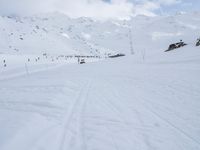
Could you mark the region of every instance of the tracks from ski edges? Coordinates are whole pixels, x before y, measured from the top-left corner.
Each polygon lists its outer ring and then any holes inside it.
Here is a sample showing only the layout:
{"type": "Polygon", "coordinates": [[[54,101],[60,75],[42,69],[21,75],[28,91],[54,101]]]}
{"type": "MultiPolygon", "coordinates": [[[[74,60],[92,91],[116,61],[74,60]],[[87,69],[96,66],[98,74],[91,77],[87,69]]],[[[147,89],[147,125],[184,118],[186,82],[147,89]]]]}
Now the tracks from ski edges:
{"type": "Polygon", "coordinates": [[[87,83],[82,86],[77,98],[71,105],[71,106],[67,112],[63,123],[63,127],[60,144],[59,150],[63,150],[68,148],[71,149],[72,149],[72,147],[71,140],[75,140],[73,146],[74,146],[78,149],[82,149],[82,150],[86,149],[86,144],[84,134],[83,118],[84,114],[85,107],[87,102],[89,93],[91,88],[91,85],[92,81],[88,79],[87,83]],[[75,135],[75,139],[73,138],[75,135]],[[74,127],[73,128],[73,129],[70,128],[74,127]]]}

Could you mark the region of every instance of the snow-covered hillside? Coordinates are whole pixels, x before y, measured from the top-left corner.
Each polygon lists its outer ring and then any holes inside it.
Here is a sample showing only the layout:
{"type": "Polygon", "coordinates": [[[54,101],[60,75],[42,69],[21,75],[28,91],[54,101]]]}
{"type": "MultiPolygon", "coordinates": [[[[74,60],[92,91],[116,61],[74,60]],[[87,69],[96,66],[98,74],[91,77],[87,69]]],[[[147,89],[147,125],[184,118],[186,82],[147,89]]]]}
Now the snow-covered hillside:
{"type": "MultiPolygon", "coordinates": [[[[194,47],[196,40],[200,35],[200,13],[194,12],[196,13],[178,14],[174,16],[160,17],[154,17],[138,16],[128,21],[126,20],[111,20],[103,21],[93,20],[89,18],[84,18],[72,19],[63,14],[57,13],[42,14],[29,17],[5,16],[0,16],[0,72],[4,72],[13,68],[20,67],[23,71],[28,59],[30,61],[29,66],[36,64],[48,64],[54,61],[54,65],[58,57],[67,55],[68,56],[81,55],[98,56],[103,58],[108,54],[123,53],[127,55],[134,53],[134,59],[137,60],[146,59],[153,61],[168,59],[169,61],[168,54],[164,54],[163,51],[167,49],[170,43],[178,42],[181,39],[185,41],[190,47],[185,49],[196,49],[194,47]],[[48,59],[43,58],[43,54],[48,54],[48,59]],[[4,61],[6,61],[7,68],[4,67],[4,61]],[[40,57],[40,61],[36,60],[40,57]]],[[[186,50],[181,52],[177,51],[182,55],[174,56],[179,58],[189,54],[192,57],[197,57],[196,51],[190,52],[186,50]]],[[[76,58],[65,61],[65,59],[61,59],[62,63],[64,60],[66,63],[77,62],[76,58]]],[[[87,60],[91,62],[95,60],[87,60]]]]}
{"type": "Polygon", "coordinates": [[[94,42],[94,39],[99,39],[100,41],[104,41],[110,38],[111,41],[111,37],[107,36],[108,32],[113,33],[112,37],[116,36],[118,39],[120,36],[120,34],[127,34],[122,29],[111,22],[100,23],[87,18],[71,19],[64,15],[57,13],[39,15],[37,16],[20,18],[20,17],[5,16],[0,18],[1,43],[0,44],[1,53],[22,54],[36,54],[40,53],[63,54],[85,54],[96,55],[103,54],[106,52],[113,52],[106,44],[104,45],[100,42],[94,42]],[[103,37],[106,36],[106,38],[103,37]]]}
{"type": "Polygon", "coordinates": [[[58,13],[52,13],[23,18],[0,16],[0,150],[128,150],[200,150],[200,144],[200,71],[200,47],[195,47],[195,42],[200,36],[200,13],[178,14],[174,16],[160,17],[152,17],[138,16],[128,21],[121,21],[111,20],[103,22],[86,18],[72,19],[58,13]],[[171,43],[177,42],[181,39],[189,45],[169,52],[164,52],[171,43]],[[98,56],[100,57],[85,58],[86,64],[77,66],[77,58],[73,55],[98,56]],[[125,53],[125,57],[110,59],[103,57],[109,53],[125,53]]]}
{"type": "Polygon", "coordinates": [[[29,17],[23,17],[23,18],[11,16],[0,16],[0,53],[23,54],[36,54],[40,53],[67,54],[102,54],[112,52],[130,53],[130,38],[132,33],[133,47],[136,52],[146,49],[152,48],[152,51],[161,51],[165,50],[169,43],[179,41],[181,38],[192,45],[199,36],[200,28],[200,13],[178,14],[176,16],[160,17],[153,17],[138,16],[129,21],[117,21],[115,20],[99,21],[86,18],[71,19],[64,15],[57,13],[50,14],[45,14],[29,17]]]}

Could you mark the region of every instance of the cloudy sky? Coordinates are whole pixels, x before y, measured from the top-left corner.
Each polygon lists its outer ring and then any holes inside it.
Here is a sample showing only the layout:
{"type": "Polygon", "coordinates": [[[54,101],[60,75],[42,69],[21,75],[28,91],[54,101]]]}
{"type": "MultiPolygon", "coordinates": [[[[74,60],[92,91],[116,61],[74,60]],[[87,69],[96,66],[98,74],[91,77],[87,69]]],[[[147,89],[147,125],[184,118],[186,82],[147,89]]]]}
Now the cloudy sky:
{"type": "Polygon", "coordinates": [[[36,13],[52,12],[56,11],[64,13],[71,17],[79,17],[86,16],[84,17],[106,18],[128,18],[128,17],[142,14],[143,15],[153,16],[158,15],[172,14],[181,11],[198,11],[200,7],[200,0],[0,0],[0,14],[13,14],[24,15],[36,13]]]}

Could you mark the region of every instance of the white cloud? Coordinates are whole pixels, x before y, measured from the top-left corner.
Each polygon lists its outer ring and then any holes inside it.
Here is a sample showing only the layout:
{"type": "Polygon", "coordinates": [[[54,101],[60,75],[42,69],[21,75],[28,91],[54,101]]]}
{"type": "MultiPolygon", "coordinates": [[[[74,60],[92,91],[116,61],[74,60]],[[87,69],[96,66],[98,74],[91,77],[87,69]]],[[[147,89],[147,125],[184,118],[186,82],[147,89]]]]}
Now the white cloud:
{"type": "Polygon", "coordinates": [[[44,1],[38,0],[0,0],[0,13],[3,14],[15,14],[26,15],[32,13],[45,12],[54,11],[55,9],[53,5],[54,5],[55,0],[42,0],[44,1]]]}
{"type": "Polygon", "coordinates": [[[157,2],[161,5],[172,5],[177,4],[182,2],[182,0],[157,0],[157,2]]]}
{"type": "Polygon", "coordinates": [[[64,13],[71,17],[79,17],[83,16],[88,17],[103,18],[128,18],[128,17],[141,14],[149,16],[154,16],[154,10],[158,9],[163,5],[172,5],[177,3],[181,1],[182,0],[110,0],[110,2],[106,2],[101,0],[0,0],[0,13],[7,14],[11,14],[28,15],[33,13],[50,12],[56,11],[64,13]]]}
{"type": "Polygon", "coordinates": [[[72,0],[74,1],[68,0],[62,0],[62,3],[61,1],[57,2],[57,6],[58,10],[72,17],[77,17],[84,16],[88,17],[107,18],[116,18],[114,17],[122,18],[126,18],[132,15],[133,5],[134,4],[130,3],[125,0],[113,0],[109,3],[99,0],[94,0],[90,1],[86,0],[72,0]]]}

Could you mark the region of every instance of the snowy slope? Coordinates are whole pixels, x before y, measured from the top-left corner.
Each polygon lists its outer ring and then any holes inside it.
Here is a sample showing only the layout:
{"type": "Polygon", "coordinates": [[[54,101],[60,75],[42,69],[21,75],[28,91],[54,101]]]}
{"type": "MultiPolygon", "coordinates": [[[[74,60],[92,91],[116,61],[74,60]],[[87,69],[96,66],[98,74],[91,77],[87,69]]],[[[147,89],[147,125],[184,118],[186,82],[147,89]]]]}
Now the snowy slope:
{"type": "Polygon", "coordinates": [[[72,19],[57,13],[52,14],[46,14],[24,18],[11,17],[0,17],[0,53],[1,62],[6,59],[7,67],[0,66],[0,150],[7,150],[94,150],[200,150],[200,80],[200,47],[195,47],[195,41],[200,35],[200,13],[180,14],[173,16],[151,18],[143,16],[138,16],[129,21],[121,21],[111,20],[102,22],[86,18],[72,19]],[[126,53],[126,57],[114,59],[101,59],[85,60],[92,62],[77,66],[77,60],[72,58],[61,58],[52,62],[57,57],[62,54],[67,55],[81,54],[88,55],[97,55],[112,52],[126,53]],[[176,42],[182,39],[189,44],[182,48],[168,52],[164,52],[170,43],[176,42]],[[130,56],[132,46],[135,54],[130,56]],[[48,58],[44,57],[42,53],[48,53],[48,58]],[[41,61],[33,62],[39,56],[41,61]],[[130,45],[132,39],[133,46],[130,45]],[[31,61],[27,62],[28,57],[31,61]]]}
{"type": "Polygon", "coordinates": [[[75,65],[65,66],[52,70],[35,73],[28,76],[23,76],[5,81],[0,81],[0,91],[1,95],[0,102],[0,144],[1,150],[60,150],[70,149],[71,150],[91,150],[95,149],[102,150],[114,150],[118,149],[135,150],[152,150],[156,149],[163,150],[175,150],[179,149],[186,150],[200,149],[200,139],[199,132],[200,122],[199,118],[200,96],[200,61],[196,62],[190,62],[166,64],[158,63],[136,63],[130,58],[123,58],[110,61],[81,65],[75,65]]]}

